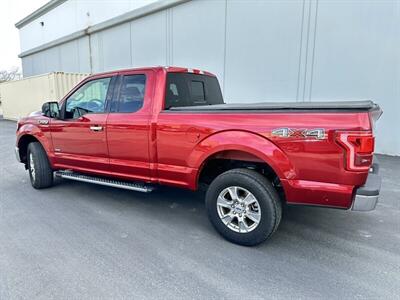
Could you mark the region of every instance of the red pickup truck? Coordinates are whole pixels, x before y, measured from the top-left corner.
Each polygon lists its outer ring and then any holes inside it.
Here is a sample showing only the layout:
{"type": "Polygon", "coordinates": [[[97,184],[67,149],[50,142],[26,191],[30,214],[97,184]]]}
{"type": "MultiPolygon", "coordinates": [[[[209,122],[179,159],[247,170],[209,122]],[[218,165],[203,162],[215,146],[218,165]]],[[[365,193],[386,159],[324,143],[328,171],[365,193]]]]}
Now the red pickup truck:
{"type": "Polygon", "coordinates": [[[41,113],[34,113],[18,122],[16,148],[17,159],[24,164],[29,173],[32,186],[37,189],[51,187],[54,176],[150,193],[158,184],[197,190],[200,185],[208,187],[205,202],[210,220],[217,231],[230,241],[244,245],[256,245],[270,237],[278,227],[282,214],[282,205],[289,204],[313,205],[362,211],[373,210],[378,200],[381,180],[378,174],[378,164],[373,158],[374,144],[373,125],[382,113],[378,105],[371,101],[231,104],[224,103],[217,78],[211,73],[194,69],[171,67],[154,67],[110,72],[90,76],[81,82],[59,102],[48,102],[43,105],[41,113]]]}

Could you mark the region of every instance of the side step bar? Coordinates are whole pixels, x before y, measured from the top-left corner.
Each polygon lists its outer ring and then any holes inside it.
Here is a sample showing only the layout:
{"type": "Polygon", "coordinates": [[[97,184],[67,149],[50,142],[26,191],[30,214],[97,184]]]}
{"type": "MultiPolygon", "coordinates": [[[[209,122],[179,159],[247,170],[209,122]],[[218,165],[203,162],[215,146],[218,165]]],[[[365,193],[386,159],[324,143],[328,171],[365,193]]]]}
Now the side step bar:
{"type": "Polygon", "coordinates": [[[78,181],[92,183],[107,186],[119,188],[136,191],[147,193],[152,191],[154,189],[152,186],[148,186],[144,184],[139,183],[135,183],[117,180],[104,178],[77,173],[70,171],[64,170],[56,171],[55,174],[58,177],[78,181]]]}

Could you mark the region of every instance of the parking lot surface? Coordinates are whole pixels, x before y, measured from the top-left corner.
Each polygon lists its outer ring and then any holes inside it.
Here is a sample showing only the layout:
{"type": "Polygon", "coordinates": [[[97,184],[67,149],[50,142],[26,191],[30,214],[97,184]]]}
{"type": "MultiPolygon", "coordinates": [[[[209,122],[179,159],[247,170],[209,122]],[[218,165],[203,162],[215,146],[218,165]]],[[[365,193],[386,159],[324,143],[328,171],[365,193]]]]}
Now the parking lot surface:
{"type": "Polygon", "coordinates": [[[400,299],[400,158],[379,155],[383,180],[380,202],[375,211],[365,213],[309,207],[288,207],[278,230],[269,241],[257,247],[249,248],[231,244],[220,237],[208,222],[201,193],[163,187],[150,194],[145,194],[71,181],[58,181],[51,189],[35,190],[31,187],[27,171],[14,158],[15,122],[0,120],[0,299],[35,298],[70,299],[84,298],[185,299],[193,298],[212,299],[259,299],[318,298],[331,299],[368,298],[400,299]]]}

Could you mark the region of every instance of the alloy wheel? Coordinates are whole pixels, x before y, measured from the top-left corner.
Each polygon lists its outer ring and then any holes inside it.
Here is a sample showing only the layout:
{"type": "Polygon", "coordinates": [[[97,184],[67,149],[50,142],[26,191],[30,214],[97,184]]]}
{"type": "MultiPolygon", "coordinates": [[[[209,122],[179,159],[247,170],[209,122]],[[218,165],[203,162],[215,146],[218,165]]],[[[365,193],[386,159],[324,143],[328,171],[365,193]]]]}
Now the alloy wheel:
{"type": "Polygon", "coordinates": [[[252,231],[259,225],[261,218],[261,209],[258,200],[251,192],[244,188],[237,186],[231,186],[224,189],[219,195],[217,201],[217,208],[218,214],[222,222],[230,229],[239,233],[247,233],[252,231]]]}

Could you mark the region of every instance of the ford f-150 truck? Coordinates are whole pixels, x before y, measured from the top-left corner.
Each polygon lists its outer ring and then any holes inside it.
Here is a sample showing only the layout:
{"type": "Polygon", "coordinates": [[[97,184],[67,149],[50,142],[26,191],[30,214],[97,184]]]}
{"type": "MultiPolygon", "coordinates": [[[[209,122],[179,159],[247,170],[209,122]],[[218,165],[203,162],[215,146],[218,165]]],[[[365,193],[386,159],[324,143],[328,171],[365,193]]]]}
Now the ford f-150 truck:
{"type": "Polygon", "coordinates": [[[173,67],[151,67],[110,72],[90,76],[81,82],[60,101],[45,103],[40,111],[18,121],[16,148],[17,159],[24,164],[29,173],[32,186],[37,189],[51,187],[55,175],[64,178],[150,193],[157,185],[167,185],[196,190],[201,186],[207,187],[205,203],[209,219],[217,231],[228,240],[243,245],[256,245],[267,239],[276,231],[282,217],[282,206],[288,204],[312,205],[362,211],[373,210],[377,204],[381,182],[378,172],[378,163],[373,159],[374,145],[373,125],[382,112],[378,105],[370,101],[233,104],[225,104],[216,76],[208,72],[192,69],[173,67]]]}

